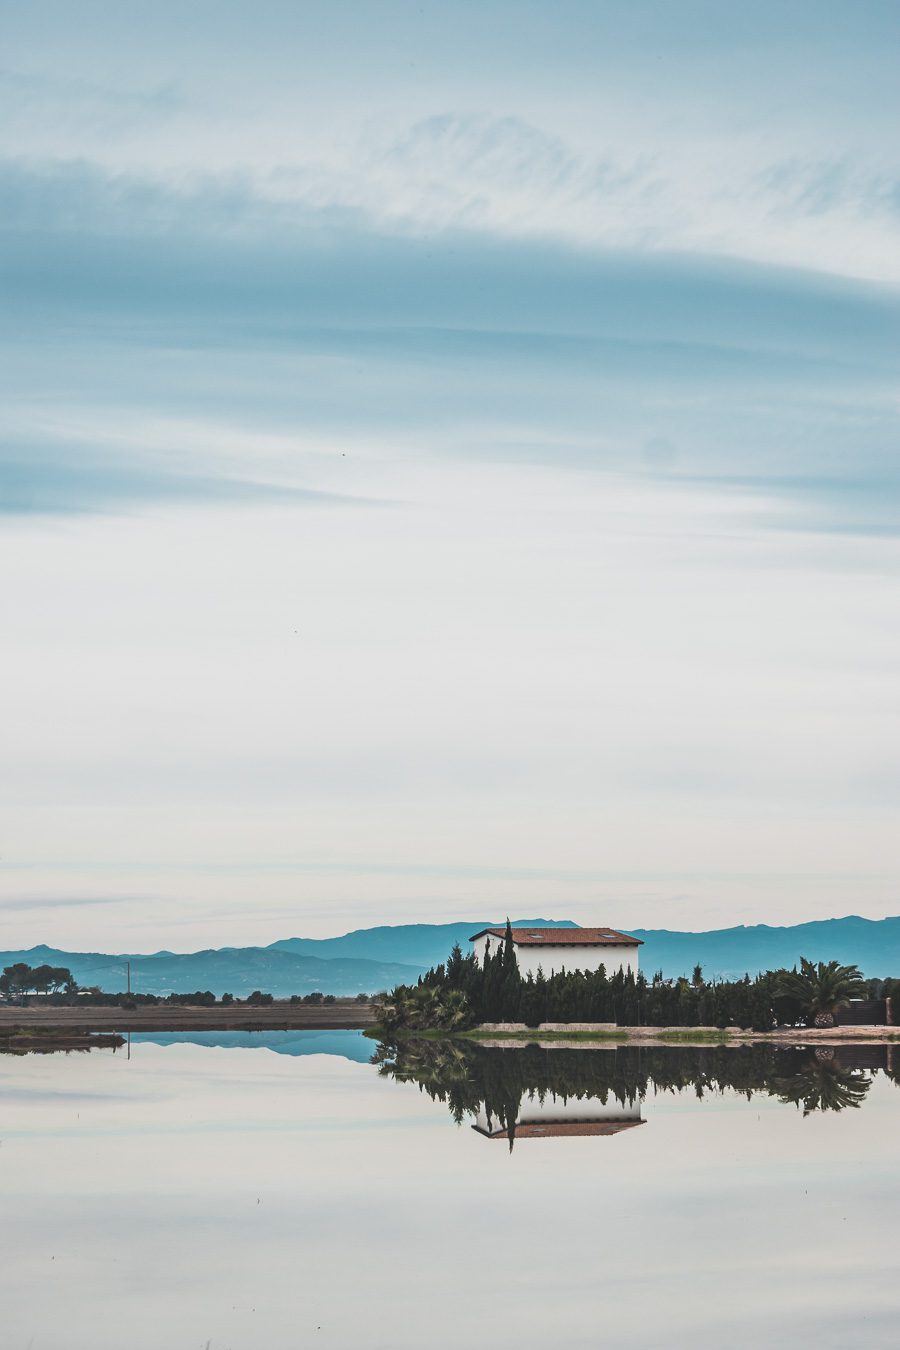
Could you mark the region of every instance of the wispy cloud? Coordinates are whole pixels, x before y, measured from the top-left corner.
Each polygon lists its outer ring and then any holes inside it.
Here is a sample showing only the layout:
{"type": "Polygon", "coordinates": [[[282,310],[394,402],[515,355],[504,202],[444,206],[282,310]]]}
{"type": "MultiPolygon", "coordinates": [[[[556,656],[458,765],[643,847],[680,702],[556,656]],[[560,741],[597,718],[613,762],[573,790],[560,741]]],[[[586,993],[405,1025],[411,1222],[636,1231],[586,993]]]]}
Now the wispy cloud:
{"type": "MultiPolygon", "coordinates": [[[[330,456],[430,451],[457,457],[535,462],[748,486],[748,461],[759,494],[780,496],[788,509],[772,518],[781,525],[825,526],[820,483],[835,483],[828,500],[845,528],[891,528],[900,299],[870,286],[793,271],[698,259],[587,251],[543,239],[501,243],[488,233],[456,229],[424,238],[375,230],[362,217],[267,201],[246,182],[207,180],[176,188],[152,180],[111,177],[90,166],[32,167],[7,164],[0,172],[6,224],[0,270],[9,302],[0,330],[9,375],[2,500],[6,511],[116,509],[143,501],[319,504],[372,494],[370,479],[335,474],[309,445],[330,446],[330,456]],[[230,426],[228,453],[204,448],[205,428],[214,419],[230,426]],[[158,451],[146,436],[166,419],[181,431],[158,451]],[[865,511],[857,488],[870,475],[874,485],[865,511]]],[[[549,147],[546,162],[565,175],[568,163],[549,147]]],[[[481,154],[491,161],[495,140],[484,132],[481,154]]],[[[456,140],[454,125],[430,133],[456,140]]]]}
{"type": "Polygon", "coordinates": [[[423,234],[467,226],[504,239],[551,239],[585,248],[687,252],[898,282],[896,190],[900,169],[893,127],[898,113],[894,54],[900,30],[896,6],[869,3],[864,24],[832,6],[825,24],[813,3],[756,3],[751,24],[741,10],[690,0],[678,7],[650,0],[623,7],[570,0],[557,15],[520,0],[471,8],[462,26],[440,4],[425,0],[387,15],[351,2],[352,24],[325,3],[275,7],[261,26],[249,6],[237,2],[215,28],[182,25],[164,5],[149,26],[76,22],[70,7],[48,0],[40,20],[21,6],[7,26],[0,99],[6,89],[6,153],[26,160],[93,164],[114,176],[128,172],[184,183],[208,173],[250,182],[255,194],[295,207],[360,213],[375,226],[423,234]]]}
{"type": "Polygon", "coordinates": [[[100,512],[133,509],[154,504],[287,505],[297,507],[345,506],[354,504],[355,498],[332,493],[232,477],[170,471],[165,465],[146,457],[137,463],[125,456],[97,455],[76,446],[37,447],[8,449],[0,444],[0,514],[13,515],[100,512]]]}
{"type": "MultiPolygon", "coordinates": [[[[672,875],[685,876],[677,919],[792,917],[848,907],[894,905],[896,881],[867,871],[893,849],[897,641],[884,617],[896,611],[900,241],[896,3],[823,8],[814,0],[753,4],[499,0],[458,10],[439,1],[359,2],[220,6],[214,23],[186,24],[175,0],[141,14],[52,1],[6,7],[0,93],[0,559],[4,613],[2,798],[19,874],[37,895],[127,893],[135,903],[96,911],[94,932],[145,925],[214,941],[224,896],[242,940],[255,940],[254,905],[365,917],[494,909],[553,913],[593,907],[630,886],[641,924],[670,914],[672,875]],[[335,873],[291,867],[301,857],[334,859],[335,873]],[[164,910],[137,895],[150,876],[164,910]]],[[[6,910],[7,926],[31,932],[29,910],[6,910]]],[[[70,909],[75,945],[91,908],[70,909]]]]}
{"type": "Polygon", "coordinates": [[[102,906],[129,906],[134,904],[135,898],[132,894],[127,897],[93,896],[45,896],[0,898],[0,910],[13,912],[52,909],[71,909],[92,908],[102,906]]]}

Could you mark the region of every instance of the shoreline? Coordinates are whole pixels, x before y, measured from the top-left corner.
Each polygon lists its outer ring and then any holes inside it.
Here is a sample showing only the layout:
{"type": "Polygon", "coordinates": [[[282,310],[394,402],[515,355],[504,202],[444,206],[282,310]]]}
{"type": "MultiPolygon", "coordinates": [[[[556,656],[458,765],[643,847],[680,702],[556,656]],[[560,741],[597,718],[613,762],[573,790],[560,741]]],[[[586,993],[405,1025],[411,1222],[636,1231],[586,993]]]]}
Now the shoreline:
{"type": "Polygon", "coordinates": [[[115,1050],[126,1046],[126,1038],[119,1033],[86,1031],[77,1029],[33,1028],[10,1027],[0,1031],[0,1054],[24,1055],[30,1053],[83,1052],[98,1048],[115,1050]]]}
{"type": "MultiPolygon", "coordinates": [[[[371,1005],[358,1004],[354,999],[340,999],[330,1005],[233,1005],[215,1008],[186,1005],[135,1008],[61,1006],[42,1008],[0,1005],[0,1037],[11,1032],[43,1029],[61,1032],[219,1031],[330,1030],[363,1030],[371,1040],[386,1039],[371,1005]]],[[[494,1046],[535,1043],[548,1046],[639,1044],[644,1045],[739,1045],[753,1043],[791,1044],[892,1043],[900,1041],[900,1027],[852,1026],[825,1028],[781,1028],[768,1032],[716,1027],[610,1027],[606,1024],[590,1031],[581,1024],[571,1032],[560,1028],[500,1030],[489,1028],[451,1032],[438,1029],[404,1031],[400,1038],[437,1040],[458,1039],[494,1046]]]]}
{"type": "MultiPolygon", "coordinates": [[[[599,1045],[614,1048],[619,1044],[636,1044],[644,1046],[738,1046],[753,1043],[766,1043],[796,1046],[808,1044],[830,1045],[845,1043],[892,1044],[900,1041],[900,1028],[874,1025],[825,1028],[779,1028],[770,1032],[757,1032],[736,1028],[694,1027],[625,1027],[592,1031],[527,1030],[503,1031],[475,1028],[466,1031],[410,1030],[402,1033],[395,1039],[462,1040],[496,1048],[518,1044],[538,1044],[547,1048],[599,1045]]],[[[366,1029],[366,1035],[373,1040],[385,1038],[381,1028],[374,1024],[366,1029]]]]}
{"type": "Polygon", "coordinates": [[[230,1005],[225,1007],[173,1006],[162,1005],[124,1009],[117,1007],[77,1007],[63,1006],[43,1008],[10,1006],[0,1006],[0,1036],[7,1030],[43,1028],[64,1031],[105,1031],[118,1032],[165,1031],[359,1030],[370,1028],[374,1023],[374,1013],[370,1005],[360,1004],[353,999],[339,1000],[329,1005],[295,1005],[280,1003],[269,1005],[230,1005]]]}
{"type": "Polygon", "coordinates": [[[789,1044],[880,1043],[890,1044],[900,1040],[900,1028],[879,1026],[848,1026],[828,1028],[779,1028],[769,1032],[758,1032],[736,1028],[636,1027],[591,1032],[582,1030],[570,1032],[556,1031],[481,1031],[477,1028],[461,1033],[461,1037],[481,1043],[536,1042],[545,1045],[554,1043],[567,1044],[587,1041],[610,1044],[617,1043],[703,1045],[737,1045],[753,1043],[789,1044]]]}

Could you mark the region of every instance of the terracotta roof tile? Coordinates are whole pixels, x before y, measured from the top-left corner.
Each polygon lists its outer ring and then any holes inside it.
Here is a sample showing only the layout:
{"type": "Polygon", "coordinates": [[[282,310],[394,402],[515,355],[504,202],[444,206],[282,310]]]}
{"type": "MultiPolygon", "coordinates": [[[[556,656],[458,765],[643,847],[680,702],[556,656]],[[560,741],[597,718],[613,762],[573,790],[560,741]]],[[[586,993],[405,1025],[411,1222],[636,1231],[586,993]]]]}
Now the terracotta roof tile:
{"type": "MultiPolygon", "coordinates": [[[[643,1119],[622,1121],[577,1121],[517,1124],[514,1129],[514,1140],[530,1138],[600,1136],[612,1135],[645,1123],[643,1119]]],[[[476,1131],[491,1139],[508,1139],[510,1133],[506,1130],[487,1131],[477,1126],[472,1126],[476,1131]]]]}
{"type": "MultiPolygon", "coordinates": [[[[524,946],[630,946],[643,945],[643,941],[637,938],[609,928],[584,928],[531,927],[527,928],[512,928],[513,944],[524,946]]],[[[505,927],[493,927],[481,930],[469,938],[470,942],[487,934],[502,940],[505,936],[505,927]]]]}

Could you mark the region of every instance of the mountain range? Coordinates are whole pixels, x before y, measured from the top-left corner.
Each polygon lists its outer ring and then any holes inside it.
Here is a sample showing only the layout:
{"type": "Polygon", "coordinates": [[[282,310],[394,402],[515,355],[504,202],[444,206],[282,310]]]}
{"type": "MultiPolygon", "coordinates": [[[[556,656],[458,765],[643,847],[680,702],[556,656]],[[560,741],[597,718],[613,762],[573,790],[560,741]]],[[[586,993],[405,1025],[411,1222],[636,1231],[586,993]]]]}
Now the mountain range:
{"type": "MultiPolygon", "coordinates": [[[[227,991],[242,998],[257,988],[281,997],[318,991],[340,995],[375,992],[417,979],[422,972],[446,958],[455,941],[467,951],[469,935],[493,922],[466,921],[440,925],[420,924],[373,928],[324,939],[289,938],[263,947],[217,948],[188,953],[162,951],[150,954],[73,952],[42,945],[25,950],[0,952],[0,968],[21,960],[32,966],[42,964],[68,967],[79,984],[113,992],[126,988],[126,962],[130,961],[132,988],[135,992],[161,994],[209,989],[217,995],[227,991]]],[[[554,923],[543,919],[516,920],[517,924],[534,926],[554,923]]]]}
{"type": "MultiPolygon", "coordinates": [[[[77,953],[45,946],[0,952],[0,968],[18,961],[68,967],[78,982],[112,992],[126,987],[126,960],[131,962],[132,988],[137,992],[161,994],[201,989],[243,997],[258,988],[280,997],[317,991],[339,995],[373,992],[414,980],[429,967],[445,959],[455,941],[468,951],[468,938],[480,929],[506,921],[494,919],[438,924],[414,924],[363,929],[326,939],[286,938],[264,947],[228,947],[188,953],[77,953]]],[[[801,957],[857,964],[867,977],[900,976],[900,917],[873,920],[850,916],[782,927],[754,925],[699,932],[629,929],[644,942],[639,961],[647,975],[661,969],[667,978],[690,973],[698,963],[707,977],[732,978],[766,969],[794,966],[801,957]]],[[[516,919],[514,926],[576,927],[571,920],[516,919]]]]}

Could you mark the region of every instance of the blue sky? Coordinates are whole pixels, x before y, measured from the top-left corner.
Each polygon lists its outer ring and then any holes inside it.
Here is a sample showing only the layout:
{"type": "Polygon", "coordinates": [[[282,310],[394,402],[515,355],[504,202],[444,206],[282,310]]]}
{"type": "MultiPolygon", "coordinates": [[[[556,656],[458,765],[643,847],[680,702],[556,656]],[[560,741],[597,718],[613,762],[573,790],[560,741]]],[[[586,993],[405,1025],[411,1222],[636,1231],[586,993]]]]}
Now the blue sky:
{"type": "Polygon", "coordinates": [[[0,589],[4,618],[0,943],[173,948],[339,931],[372,922],[528,913],[637,926],[697,927],[898,911],[898,548],[897,369],[900,298],[897,11],[892,4],[662,4],[156,5],[149,14],[114,4],[4,6],[0,78],[0,369],[0,589]]]}

